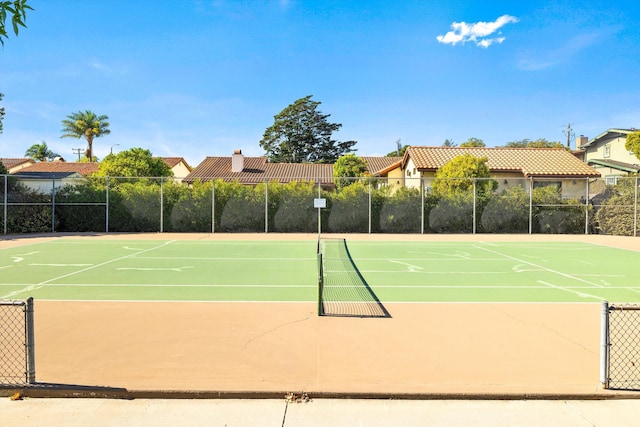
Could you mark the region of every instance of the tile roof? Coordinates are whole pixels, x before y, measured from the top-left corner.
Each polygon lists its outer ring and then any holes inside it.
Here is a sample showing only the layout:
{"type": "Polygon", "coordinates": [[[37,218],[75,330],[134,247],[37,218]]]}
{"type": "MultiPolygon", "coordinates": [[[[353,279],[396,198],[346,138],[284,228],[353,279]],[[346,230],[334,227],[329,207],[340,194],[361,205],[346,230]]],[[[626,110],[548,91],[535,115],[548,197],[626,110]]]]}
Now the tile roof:
{"type": "Polygon", "coordinates": [[[98,171],[98,163],[94,162],[38,162],[21,170],[15,174],[26,175],[33,173],[39,174],[44,173],[77,173],[81,175],[86,176],[98,171]]]}
{"type": "Polygon", "coordinates": [[[402,160],[402,157],[398,157],[394,156],[393,157],[381,156],[373,157],[375,156],[364,156],[360,157],[367,163],[367,170],[369,174],[374,175],[378,174],[382,171],[389,168],[390,166],[394,165],[402,160]]]}
{"type": "Polygon", "coordinates": [[[184,162],[184,163],[189,170],[193,170],[192,169],[183,157],[159,157],[171,168],[172,168],[179,164],[180,162],[184,162]]]}
{"type": "Polygon", "coordinates": [[[594,164],[603,166],[608,167],[619,170],[634,173],[640,172],[640,165],[636,164],[632,164],[624,162],[608,159],[592,159],[588,160],[588,165],[594,164]]]}
{"type": "Polygon", "coordinates": [[[0,163],[1,163],[8,169],[10,169],[23,164],[28,163],[34,163],[34,160],[29,158],[0,158],[0,163]]]}
{"type": "Polygon", "coordinates": [[[231,168],[232,162],[232,157],[206,157],[182,182],[192,183],[198,179],[204,181],[214,179],[221,179],[227,181],[237,181],[243,184],[254,184],[261,183],[268,179],[281,182],[300,181],[320,181],[325,184],[333,184],[333,164],[274,163],[269,163],[266,157],[243,157],[244,167],[241,172],[232,172],[231,168]]]}
{"type": "Polygon", "coordinates": [[[492,172],[520,172],[526,177],[554,177],[559,176],[582,177],[600,177],[600,173],[577,158],[563,148],[508,148],[504,147],[490,148],[436,147],[413,146],[408,148],[402,162],[403,168],[410,156],[418,169],[424,171],[435,171],[457,156],[468,153],[475,157],[487,157],[487,165],[492,172]]]}

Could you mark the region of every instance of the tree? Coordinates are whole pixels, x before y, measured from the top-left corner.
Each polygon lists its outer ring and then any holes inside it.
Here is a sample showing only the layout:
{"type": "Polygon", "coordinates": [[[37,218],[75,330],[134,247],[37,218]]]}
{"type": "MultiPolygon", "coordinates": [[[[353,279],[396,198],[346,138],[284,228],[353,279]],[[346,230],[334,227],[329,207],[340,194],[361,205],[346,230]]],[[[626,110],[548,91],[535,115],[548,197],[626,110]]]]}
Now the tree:
{"type": "Polygon", "coordinates": [[[477,194],[481,195],[488,194],[497,187],[497,183],[490,179],[490,171],[486,163],[488,157],[475,157],[470,154],[463,154],[456,157],[441,167],[436,173],[436,177],[432,186],[433,192],[439,195],[445,195],[453,193],[466,193],[473,188],[473,183],[475,178],[484,178],[475,182],[477,194]]]}
{"type": "Polygon", "coordinates": [[[465,142],[461,144],[460,143],[460,147],[466,147],[464,148],[475,147],[486,147],[486,145],[483,141],[482,139],[474,138],[476,137],[471,137],[470,139],[465,142]]]}
{"type": "Polygon", "coordinates": [[[336,186],[342,188],[355,182],[355,180],[350,178],[360,177],[364,176],[367,170],[367,164],[362,158],[358,157],[354,154],[349,154],[339,157],[333,167],[336,186]]]}
{"type": "Polygon", "coordinates": [[[534,141],[528,139],[524,139],[517,141],[512,141],[505,144],[505,147],[516,148],[566,148],[565,145],[558,141],[549,141],[544,138],[540,138],[534,141]]]}
{"type": "Polygon", "coordinates": [[[4,39],[9,37],[5,26],[7,17],[11,15],[11,22],[15,35],[18,35],[20,27],[26,28],[25,22],[26,20],[26,11],[34,9],[27,4],[27,0],[0,0],[0,44],[4,45],[4,39]]]}
{"type": "Polygon", "coordinates": [[[88,160],[93,162],[93,151],[92,146],[94,138],[100,137],[104,135],[110,134],[108,116],[104,115],[98,116],[91,111],[86,110],[83,112],[81,111],[68,115],[66,119],[62,121],[63,127],[62,132],[64,132],[61,138],[69,137],[78,138],[85,138],[87,142],[87,148],[85,155],[88,160]]]}
{"type": "Polygon", "coordinates": [[[625,145],[625,149],[633,153],[636,157],[636,158],[640,159],[640,131],[637,131],[627,135],[625,145]]]}
{"type": "Polygon", "coordinates": [[[131,148],[133,149],[120,151],[116,154],[109,154],[99,163],[97,176],[128,177],[164,177],[173,176],[173,173],[169,167],[161,158],[153,157],[149,150],[141,148],[131,148]]]}
{"type": "Polygon", "coordinates": [[[35,144],[25,151],[25,157],[28,157],[37,161],[41,161],[45,162],[49,160],[50,161],[60,156],[49,149],[45,141],[43,141],[39,144],[35,144]]]}
{"type": "Polygon", "coordinates": [[[260,144],[272,162],[308,163],[333,163],[342,155],[355,151],[352,147],[358,142],[348,141],[340,142],[332,139],[332,133],[339,130],[342,125],[328,122],[329,115],[324,115],[316,109],[322,103],[311,100],[312,94],[294,102],[275,116],[274,124],[266,129],[260,144]]]}
{"type": "Polygon", "coordinates": [[[403,157],[409,145],[404,145],[398,148],[398,149],[391,152],[387,153],[385,157],[403,157]]]}
{"type": "Polygon", "coordinates": [[[444,147],[457,147],[457,144],[452,140],[446,139],[442,145],[444,147]]]}

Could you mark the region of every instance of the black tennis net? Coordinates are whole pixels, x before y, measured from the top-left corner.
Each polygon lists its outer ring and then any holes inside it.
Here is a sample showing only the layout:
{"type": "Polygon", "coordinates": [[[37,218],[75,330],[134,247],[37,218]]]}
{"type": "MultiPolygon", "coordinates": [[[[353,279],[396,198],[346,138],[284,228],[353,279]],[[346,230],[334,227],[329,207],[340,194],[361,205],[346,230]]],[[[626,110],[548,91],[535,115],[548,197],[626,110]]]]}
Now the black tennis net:
{"type": "Polygon", "coordinates": [[[369,317],[390,317],[388,312],[366,281],[358,269],[351,256],[345,239],[320,238],[318,242],[318,314],[322,316],[369,317]]]}

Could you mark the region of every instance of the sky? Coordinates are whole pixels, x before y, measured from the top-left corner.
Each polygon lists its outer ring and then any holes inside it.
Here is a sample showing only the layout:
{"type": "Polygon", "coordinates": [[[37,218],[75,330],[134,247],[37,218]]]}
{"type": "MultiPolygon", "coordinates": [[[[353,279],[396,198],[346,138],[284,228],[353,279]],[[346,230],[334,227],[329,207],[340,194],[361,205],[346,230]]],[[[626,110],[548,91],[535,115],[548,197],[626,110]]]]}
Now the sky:
{"type": "Polygon", "coordinates": [[[134,147],[149,149],[155,156],[182,156],[194,167],[208,156],[229,156],[238,148],[247,156],[265,155],[259,144],[265,130],[274,123],[274,116],[298,99],[311,95],[330,122],[343,125],[333,136],[337,141],[356,140],[356,155],[384,155],[396,149],[396,144],[439,146],[447,139],[459,144],[476,137],[490,147],[524,139],[566,142],[569,125],[574,136],[594,137],[611,128],[640,128],[640,3],[634,0],[529,1],[279,0],[27,0],[35,10],[27,13],[27,28],[10,37],[0,49],[0,92],[4,94],[4,131],[0,136],[0,157],[23,157],[28,147],[42,142],[68,161],[78,160],[74,149],[87,147],[84,140],[62,137],[62,120],[74,112],[89,110],[109,117],[111,134],[96,139],[92,147],[97,158],[134,147]]]}

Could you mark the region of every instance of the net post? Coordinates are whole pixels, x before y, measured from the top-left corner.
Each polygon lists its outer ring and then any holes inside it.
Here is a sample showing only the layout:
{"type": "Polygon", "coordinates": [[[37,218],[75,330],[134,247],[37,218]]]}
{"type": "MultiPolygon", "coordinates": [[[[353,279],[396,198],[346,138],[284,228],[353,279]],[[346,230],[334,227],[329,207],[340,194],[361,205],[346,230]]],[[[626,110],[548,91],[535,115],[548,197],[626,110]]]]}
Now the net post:
{"type": "Polygon", "coordinates": [[[27,384],[33,384],[36,382],[35,365],[35,343],[34,320],[34,301],[33,297],[29,297],[26,301],[25,311],[26,331],[26,344],[27,366],[27,384]]]}
{"type": "MultiPolygon", "coordinates": [[[[323,316],[323,275],[324,277],[323,270],[323,262],[322,253],[318,252],[317,256],[318,264],[318,303],[317,312],[318,316],[323,316]]],[[[317,243],[320,245],[320,242],[317,243]]]]}
{"type": "Polygon", "coordinates": [[[603,389],[607,389],[609,386],[609,374],[608,370],[609,364],[609,304],[607,300],[601,302],[601,321],[600,344],[601,349],[600,354],[600,383],[603,389]]]}

